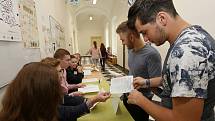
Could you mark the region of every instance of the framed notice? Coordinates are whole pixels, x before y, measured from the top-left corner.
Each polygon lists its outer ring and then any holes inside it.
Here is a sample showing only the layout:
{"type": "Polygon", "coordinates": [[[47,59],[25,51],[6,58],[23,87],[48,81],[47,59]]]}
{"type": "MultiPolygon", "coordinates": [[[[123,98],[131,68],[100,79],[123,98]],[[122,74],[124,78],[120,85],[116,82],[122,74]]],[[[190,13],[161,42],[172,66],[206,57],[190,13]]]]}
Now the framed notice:
{"type": "Polygon", "coordinates": [[[51,40],[54,47],[54,51],[55,50],[59,48],[65,48],[66,46],[65,39],[65,35],[63,27],[58,23],[60,22],[58,22],[51,16],[49,16],[50,24],[51,40]]]}
{"type": "Polygon", "coordinates": [[[35,4],[34,0],[20,0],[19,10],[20,12],[20,21],[21,31],[22,39],[24,43],[24,47],[29,48],[39,48],[39,36],[38,31],[37,20],[35,4]]]}
{"type": "Polygon", "coordinates": [[[21,41],[21,37],[20,26],[19,19],[18,4],[18,0],[0,0],[0,32],[0,41],[21,41]]]}

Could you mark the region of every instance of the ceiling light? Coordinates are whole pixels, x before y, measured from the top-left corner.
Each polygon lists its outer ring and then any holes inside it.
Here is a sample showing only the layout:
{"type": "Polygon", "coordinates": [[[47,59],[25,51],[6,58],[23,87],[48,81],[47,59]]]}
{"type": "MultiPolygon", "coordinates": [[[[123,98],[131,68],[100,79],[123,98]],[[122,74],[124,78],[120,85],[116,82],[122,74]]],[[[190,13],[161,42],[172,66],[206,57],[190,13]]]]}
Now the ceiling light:
{"type": "Polygon", "coordinates": [[[91,20],[92,22],[93,18],[92,15],[91,17],[90,15],[89,20],[91,20]]]}
{"type": "Polygon", "coordinates": [[[97,0],[93,0],[93,4],[96,4],[97,0]]]}

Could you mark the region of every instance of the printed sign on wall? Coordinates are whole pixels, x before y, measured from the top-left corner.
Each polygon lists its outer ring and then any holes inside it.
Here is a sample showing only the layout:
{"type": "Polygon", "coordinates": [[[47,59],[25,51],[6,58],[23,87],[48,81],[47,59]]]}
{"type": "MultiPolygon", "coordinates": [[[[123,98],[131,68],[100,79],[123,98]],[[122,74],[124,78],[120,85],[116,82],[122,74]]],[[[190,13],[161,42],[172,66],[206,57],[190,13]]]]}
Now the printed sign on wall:
{"type": "Polygon", "coordinates": [[[21,41],[21,36],[19,20],[18,4],[18,0],[0,0],[0,32],[0,40],[7,41],[21,41]]]}
{"type": "Polygon", "coordinates": [[[19,9],[20,13],[20,21],[21,29],[22,39],[24,43],[24,47],[29,48],[39,48],[39,37],[37,24],[37,20],[35,4],[34,0],[21,0],[20,3],[19,9]]]}

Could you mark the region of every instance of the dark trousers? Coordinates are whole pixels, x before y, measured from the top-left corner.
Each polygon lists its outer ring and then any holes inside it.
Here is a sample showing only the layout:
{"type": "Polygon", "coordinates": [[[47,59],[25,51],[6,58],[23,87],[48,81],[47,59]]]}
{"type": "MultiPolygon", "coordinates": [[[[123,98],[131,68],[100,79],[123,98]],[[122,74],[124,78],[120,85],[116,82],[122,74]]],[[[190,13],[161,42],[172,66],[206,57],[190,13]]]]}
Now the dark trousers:
{"type": "Polygon", "coordinates": [[[103,72],[105,70],[105,66],[106,58],[100,58],[100,62],[103,72]]]}
{"type": "Polygon", "coordinates": [[[79,96],[74,96],[64,95],[64,101],[63,105],[66,106],[75,106],[79,105],[83,103],[85,99],[83,97],[79,96]]]}
{"type": "Polygon", "coordinates": [[[146,112],[140,107],[136,105],[130,104],[127,103],[127,96],[124,96],[123,101],[124,104],[126,108],[132,117],[135,121],[148,121],[149,119],[149,114],[146,112]]]}

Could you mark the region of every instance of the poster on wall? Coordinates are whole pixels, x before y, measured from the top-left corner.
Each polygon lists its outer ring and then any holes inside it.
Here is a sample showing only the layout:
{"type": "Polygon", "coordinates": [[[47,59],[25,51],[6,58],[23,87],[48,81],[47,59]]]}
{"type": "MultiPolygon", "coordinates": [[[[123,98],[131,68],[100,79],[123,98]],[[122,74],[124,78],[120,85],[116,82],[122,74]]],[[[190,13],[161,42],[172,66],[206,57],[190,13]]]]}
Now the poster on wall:
{"type": "Polygon", "coordinates": [[[45,25],[46,24],[42,25],[43,39],[45,43],[45,52],[47,56],[52,57],[55,51],[55,50],[52,39],[51,38],[51,34],[50,27],[45,25]]]}
{"type": "Polygon", "coordinates": [[[0,32],[0,41],[21,41],[21,35],[20,28],[19,17],[18,4],[18,0],[0,0],[0,32]]]}
{"type": "Polygon", "coordinates": [[[65,40],[65,36],[63,27],[58,23],[60,22],[58,22],[51,16],[49,16],[50,24],[51,39],[50,43],[50,45],[51,43],[54,48],[54,50],[58,49],[59,48],[65,48],[66,46],[65,40]]]}
{"type": "Polygon", "coordinates": [[[39,48],[39,37],[37,24],[37,20],[35,4],[34,0],[20,0],[19,13],[20,11],[20,23],[22,39],[24,43],[24,47],[29,48],[39,48]]]}

